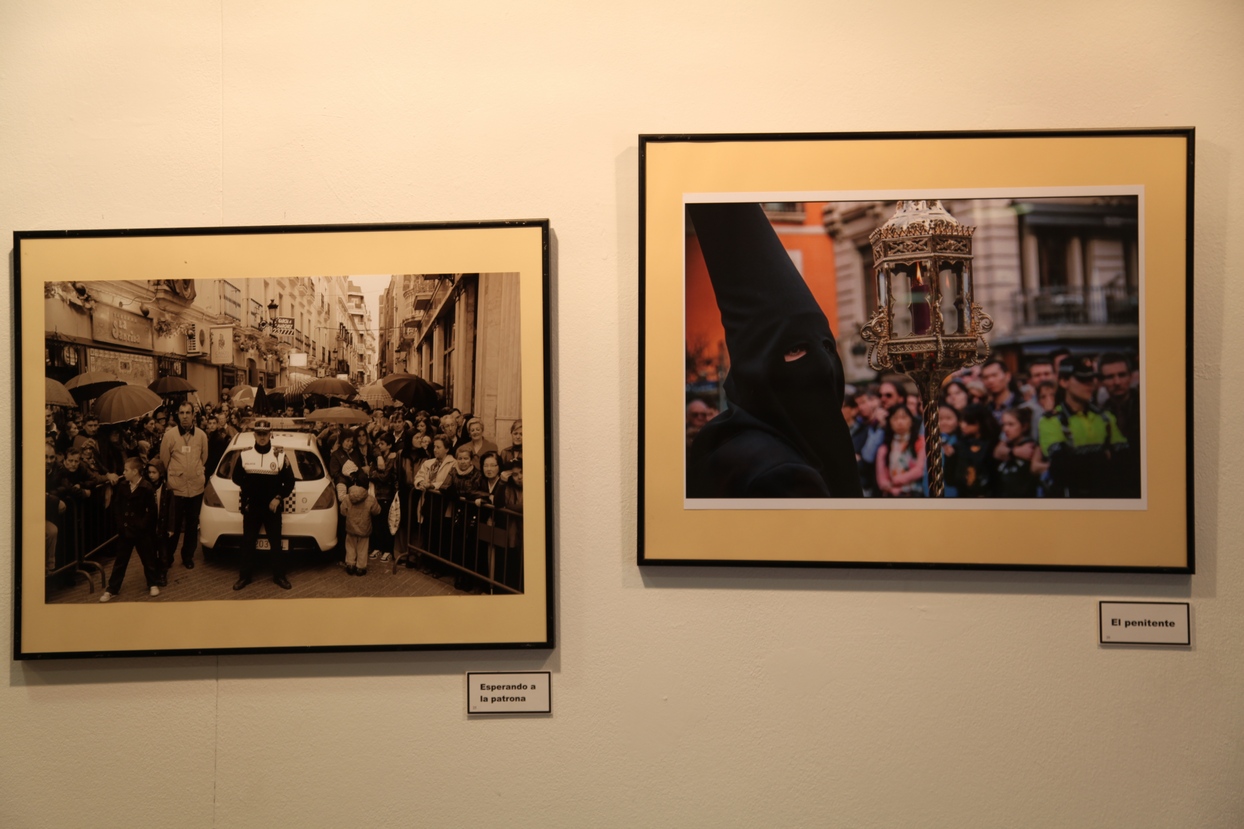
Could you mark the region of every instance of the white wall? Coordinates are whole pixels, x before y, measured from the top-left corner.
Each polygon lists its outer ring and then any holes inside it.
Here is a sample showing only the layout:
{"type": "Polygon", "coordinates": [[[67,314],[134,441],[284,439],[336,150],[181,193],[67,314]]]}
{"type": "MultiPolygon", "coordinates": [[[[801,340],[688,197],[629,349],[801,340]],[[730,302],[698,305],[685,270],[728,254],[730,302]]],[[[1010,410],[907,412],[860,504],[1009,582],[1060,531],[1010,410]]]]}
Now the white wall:
{"type": "MultiPolygon", "coordinates": [[[[1234,0],[1187,2],[854,2],[725,0],[513,3],[4,0],[0,5],[0,237],[16,229],[356,222],[550,217],[555,235],[554,331],[559,647],[551,652],[187,658],[11,664],[0,698],[0,826],[465,826],[1238,827],[1244,824],[1244,566],[1240,554],[1244,450],[1240,266],[1244,259],[1244,6],[1234,0]],[[652,132],[803,131],[1165,126],[1198,127],[1196,222],[1196,456],[1198,575],[1191,577],[733,569],[640,571],[635,565],[637,134],[652,132]],[[1190,599],[1195,629],[1191,650],[1103,650],[1094,643],[1096,598],[1190,599]],[[462,673],[468,669],[552,669],[555,713],[550,718],[467,721],[462,673]]],[[[0,623],[9,634],[13,593],[1,580],[0,623]]],[[[0,443],[0,475],[12,475],[12,445],[0,443]]],[[[3,537],[0,566],[10,571],[13,542],[3,537]]],[[[12,366],[0,359],[4,388],[12,388],[12,366]]]]}

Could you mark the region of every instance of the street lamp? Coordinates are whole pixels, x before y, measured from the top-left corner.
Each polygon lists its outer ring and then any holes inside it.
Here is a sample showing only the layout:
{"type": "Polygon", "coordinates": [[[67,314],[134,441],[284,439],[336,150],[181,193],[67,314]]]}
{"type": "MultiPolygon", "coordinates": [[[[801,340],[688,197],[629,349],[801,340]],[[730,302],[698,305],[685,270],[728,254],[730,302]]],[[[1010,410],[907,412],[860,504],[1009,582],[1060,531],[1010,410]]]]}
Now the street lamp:
{"type": "Polygon", "coordinates": [[[267,306],[268,314],[268,320],[259,320],[258,327],[261,332],[268,328],[275,326],[277,313],[278,313],[279,307],[275,299],[272,299],[267,306]]]}
{"type": "Polygon", "coordinates": [[[861,338],[868,343],[868,364],[876,371],[896,371],[912,378],[919,388],[924,408],[925,442],[930,496],[944,496],[944,477],[938,414],[938,396],[944,378],[962,368],[983,363],[991,351],[983,336],[993,328],[993,321],[973,299],[972,236],[976,227],[962,225],[949,214],[939,200],[898,201],[894,216],[870,235],[879,305],[861,331],[861,338]]]}

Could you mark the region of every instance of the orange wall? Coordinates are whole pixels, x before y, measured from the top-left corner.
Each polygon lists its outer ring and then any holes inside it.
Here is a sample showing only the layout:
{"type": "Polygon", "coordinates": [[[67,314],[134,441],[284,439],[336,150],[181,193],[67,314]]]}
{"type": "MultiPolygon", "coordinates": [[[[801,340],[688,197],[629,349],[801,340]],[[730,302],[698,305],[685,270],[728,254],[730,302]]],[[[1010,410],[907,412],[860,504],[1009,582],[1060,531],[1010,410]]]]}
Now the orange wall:
{"type": "MultiPolygon", "coordinates": [[[[806,204],[806,217],[802,226],[784,222],[772,223],[787,251],[800,251],[802,255],[802,273],[812,293],[834,330],[837,324],[836,279],[833,244],[822,228],[822,205],[818,203],[806,204]],[[805,228],[811,228],[818,232],[808,232],[805,228]]],[[[724,333],[709,276],[697,239],[693,234],[687,236],[685,276],[686,308],[686,343],[688,348],[697,341],[707,343],[710,356],[724,349],[724,333]]],[[[709,379],[715,379],[710,372],[709,379]]]]}

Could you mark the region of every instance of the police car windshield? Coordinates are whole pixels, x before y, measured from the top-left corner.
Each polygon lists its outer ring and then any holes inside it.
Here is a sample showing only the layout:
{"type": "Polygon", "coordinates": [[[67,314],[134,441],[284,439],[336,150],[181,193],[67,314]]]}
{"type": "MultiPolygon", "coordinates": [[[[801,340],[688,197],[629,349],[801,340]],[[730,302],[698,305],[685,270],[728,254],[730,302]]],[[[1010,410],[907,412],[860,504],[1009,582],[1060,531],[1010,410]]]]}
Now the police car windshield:
{"type": "MultiPolygon", "coordinates": [[[[314,452],[294,449],[284,451],[290,461],[296,481],[307,481],[322,480],[325,476],[325,469],[320,459],[314,452]]],[[[217,469],[216,476],[228,479],[232,477],[233,468],[241,451],[236,449],[228,452],[224,455],[217,469]]]]}

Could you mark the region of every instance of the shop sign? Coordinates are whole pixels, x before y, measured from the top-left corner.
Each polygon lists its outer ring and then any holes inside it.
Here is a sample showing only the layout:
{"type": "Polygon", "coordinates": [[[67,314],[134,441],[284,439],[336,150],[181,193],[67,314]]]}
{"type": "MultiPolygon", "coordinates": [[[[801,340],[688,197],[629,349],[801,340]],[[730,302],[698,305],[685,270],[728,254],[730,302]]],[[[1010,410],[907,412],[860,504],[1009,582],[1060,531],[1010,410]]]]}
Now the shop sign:
{"type": "Polygon", "coordinates": [[[92,313],[92,336],[96,341],[149,350],[153,349],[153,326],[151,320],[138,314],[98,303],[92,313]]]}
{"type": "Polygon", "coordinates": [[[210,345],[211,363],[219,365],[228,365],[234,363],[234,350],[233,325],[213,326],[210,330],[210,345]]]}
{"type": "Polygon", "coordinates": [[[87,368],[91,371],[105,371],[128,383],[146,386],[156,379],[156,367],[155,358],[149,355],[137,355],[87,347],[87,368]]]}

